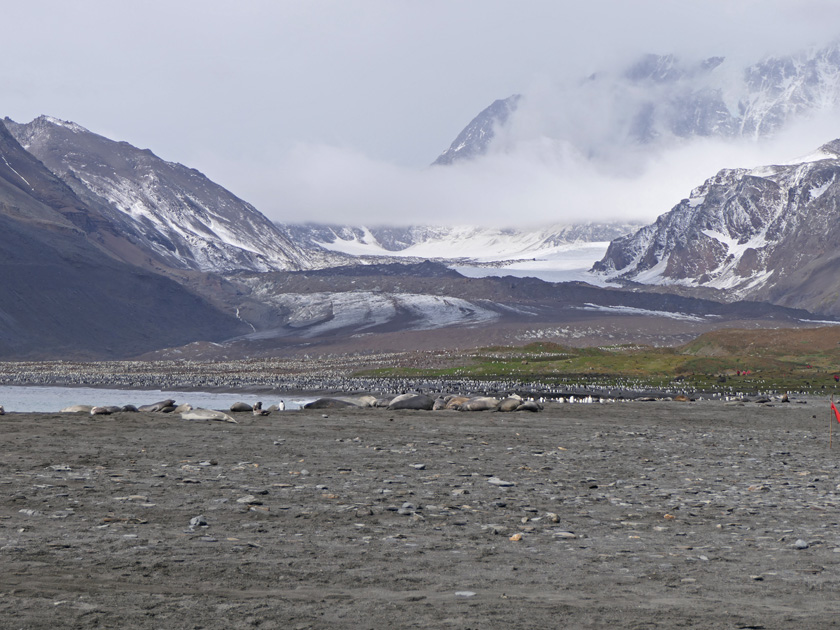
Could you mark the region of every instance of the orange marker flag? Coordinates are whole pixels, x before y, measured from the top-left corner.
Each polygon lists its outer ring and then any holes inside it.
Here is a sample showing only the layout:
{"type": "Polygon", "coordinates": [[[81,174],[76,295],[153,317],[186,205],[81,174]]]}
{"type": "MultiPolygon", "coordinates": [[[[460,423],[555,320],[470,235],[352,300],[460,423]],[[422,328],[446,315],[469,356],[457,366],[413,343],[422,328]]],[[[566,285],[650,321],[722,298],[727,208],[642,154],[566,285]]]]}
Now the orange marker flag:
{"type": "Polygon", "coordinates": [[[840,422],[840,412],[835,405],[833,401],[831,403],[831,409],[834,413],[839,424],[840,422]]]}

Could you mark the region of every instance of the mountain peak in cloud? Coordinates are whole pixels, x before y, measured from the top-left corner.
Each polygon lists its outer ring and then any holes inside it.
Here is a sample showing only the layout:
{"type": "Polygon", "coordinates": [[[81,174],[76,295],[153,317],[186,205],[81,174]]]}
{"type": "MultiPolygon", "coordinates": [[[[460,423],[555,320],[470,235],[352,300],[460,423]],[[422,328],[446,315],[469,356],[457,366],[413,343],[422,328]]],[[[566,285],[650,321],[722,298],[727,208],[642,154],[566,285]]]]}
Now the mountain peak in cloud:
{"type": "Polygon", "coordinates": [[[767,58],[746,67],[739,67],[719,56],[697,60],[685,60],[673,54],[645,54],[622,70],[596,73],[587,80],[532,92],[494,103],[473,120],[435,163],[450,164],[462,159],[473,159],[497,150],[509,153],[538,139],[558,146],[569,145],[583,158],[596,161],[634,160],[637,148],[662,149],[692,138],[700,137],[757,139],[771,136],[797,120],[838,107],[840,98],[840,47],[833,45],[805,50],[793,55],[767,58]]]}

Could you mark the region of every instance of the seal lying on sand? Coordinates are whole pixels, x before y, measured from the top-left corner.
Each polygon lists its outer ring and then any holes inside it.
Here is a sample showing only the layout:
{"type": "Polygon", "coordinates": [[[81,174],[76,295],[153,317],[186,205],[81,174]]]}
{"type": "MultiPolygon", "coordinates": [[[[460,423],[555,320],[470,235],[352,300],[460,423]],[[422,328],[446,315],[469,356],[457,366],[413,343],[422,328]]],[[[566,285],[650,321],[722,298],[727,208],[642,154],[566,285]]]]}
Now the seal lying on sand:
{"type": "Polygon", "coordinates": [[[499,401],[495,398],[489,397],[476,397],[470,399],[462,404],[457,408],[461,411],[477,411],[496,410],[499,401]]]}
{"type": "Polygon", "coordinates": [[[270,410],[262,408],[262,402],[258,400],[255,404],[252,412],[254,416],[266,416],[270,414],[270,410]]]}
{"type": "Polygon", "coordinates": [[[456,410],[460,408],[460,406],[470,400],[470,398],[466,396],[457,396],[453,396],[447,397],[448,399],[444,408],[447,410],[456,410]]]}
{"type": "Polygon", "coordinates": [[[174,406],[175,400],[171,399],[167,399],[153,404],[140,406],[137,410],[144,412],[158,412],[162,411],[171,407],[170,411],[174,410],[174,406]]]}
{"type": "Polygon", "coordinates": [[[320,398],[304,405],[304,409],[338,409],[352,407],[357,407],[358,405],[343,399],[326,397],[327,398],[320,398]]]}
{"type": "Polygon", "coordinates": [[[90,413],[92,415],[108,415],[122,411],[122,407],[118,406],[95,406],[91,408],[90,413]]]}
{"type": "Polygon", "coordinates": [[[387,408],[389,410],[399,410],[403,409],[414,410],[432,410],[435,404],[435,400],[428,396],[420,394],[412,395],[399,396],[390,402],[387,408]]]}
{"type": "Polygon", "coordinates": [[[234,419],[223,412],[200,408],[195,408],[188,411],[183,412],[180,414],[182,419],[187,420],[224,421],[222,422],[239,423],[234,419]]]}
{"type": "Polygon", "coordinates": [[[338,397],[328,397],[320,398],[304,405],[304,409],[337,409],[349,407],[367,408],[373,406],[378,400],[372,396],[359,396],[355,397],[349,396],[340,396],[338,397]]]}
{"type": "Polygon", "coordinates": [[[522,398],[514,395],[500,401],[497,406],[497,411],[503,412],[507,412],[516,411],[517,409],[523,402],[522,398]]]}
{"type": "Polygon", "coordinates": [[[251,405],[244,402],[237,402],[232,404],[229,408],[231,412],[246,412],[253,411],[253,407],[251,405]]]}
{"type": "Polygon", "coordinates": [[[93,409],[93,405],[71,405],[60,410],[60,413],[89,413],[93,409]]]}

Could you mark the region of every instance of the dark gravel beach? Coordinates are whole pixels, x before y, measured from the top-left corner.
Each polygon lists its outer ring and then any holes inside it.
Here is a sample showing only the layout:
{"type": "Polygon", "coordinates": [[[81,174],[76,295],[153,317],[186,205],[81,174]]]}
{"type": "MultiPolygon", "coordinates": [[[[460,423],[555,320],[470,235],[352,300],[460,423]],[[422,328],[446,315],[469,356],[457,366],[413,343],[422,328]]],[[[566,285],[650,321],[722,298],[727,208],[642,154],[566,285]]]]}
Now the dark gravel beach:
{"type": "Polygon", "coordinates": [[[840,539],[839,440],[828,450],[828,402],[811,398],[807,404],[729,405],[718,402],[548,405],[544,413],[434,412],[357,409],[238,415],[239,424],[187,421],[170,414],[120,413],[109,416],[9,413],[1,418],[0,478],[0,627],[7,628],[768,628],[825,628],[840,625],[840,539]]]}

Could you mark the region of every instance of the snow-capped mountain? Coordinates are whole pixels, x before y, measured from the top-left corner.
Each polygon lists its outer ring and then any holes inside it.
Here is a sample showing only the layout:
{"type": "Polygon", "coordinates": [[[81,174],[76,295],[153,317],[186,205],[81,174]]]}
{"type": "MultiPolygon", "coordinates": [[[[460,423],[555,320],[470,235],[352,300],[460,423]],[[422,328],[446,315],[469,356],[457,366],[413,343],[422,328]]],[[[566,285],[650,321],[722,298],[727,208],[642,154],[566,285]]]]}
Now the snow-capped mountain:
{"type": "Polygon", "coordinates": [[[604,255],[609,241],[637,230],[642,223],[582,223],[550,225],[539,228],[487,228],[476,226],[416,226],[404,227],[382,226],[348,226],[313,224],[288,224],[279,226],[293,241],[310,251],[323,250],[347,256],[364,263],[433,260],[450,266],[471,277],[494,275],[530,276],[550,281],[592,281],[593,277],[589,272],[590,266],[604,255]]]}
{"type": "Polygon", "coordinates": [[[560,88],[552,101],[526,94],[494,103],[473,120],[435,163],[450,164],[458,160],[473,158],[495,148],[504,151],[514,150],[518,143],[533,141],[533,134],[569,145],[580,156],[593,161],[608,160],[630,148],[664,146],[692,137],[757,138],[770,136],[792,122],[817,113],[835,110],[840,104],[840,43],[823,48],[806,50],[791,56],[767,58],[747,67],[738,67],[722,57],[713,57],[697,62],[683,60],[673,55],[646,55],[625,69],[595,74],[574,84],[560,88]],[[542,119],[544,124],[534,126],[533,119],[542,119]],[[528,124],[520,124],[520,117],[529,120],[528,124]]]}
{"type": "Polygon", "coordinates": [[[495,101],[476,116],[455,139],[448,149],[435,160],[434,164],[441,165],[450,164],[454,161],[461,159],[468,159],[485,153],[495,136],[496,128],[505,124],[516,108],[521,95],[513,95],[505,99],[500,99],[495,101]]]}
{"type": "Polygon", "coordinates": [[[145,266],[217,272],[240,270],[261,271],[304,268],[322,265],[324,261],[310,258],[309,254],[295,245],[258,211],[196,170],[161,159],[148,150],[141,150],[125,142],[117,142],[91,132],[74,123],[42,116],[27,124],[19,124],[5,118],[5,125],[23,147],[66,183],[81,200],[98,210],[147,260],[138,260],[138,254],[100,234],[104,246],[120,257],[145,266]]]}
{"type": "Polygon", "coordinates": [[[613,280],[698,289],[716,289],[722,291],[719,296],[730,301],[747,299],[762,300],[828,314],[840,314],[840,276],[837,272],[840,253],[840,139],[823,146],[813,154],[786,164],[749,169],[722,170],[696,189],[669,212],[659,217],[655,223],[611,243],[604,258],[595,265],[594,270],[613,280]]]}

